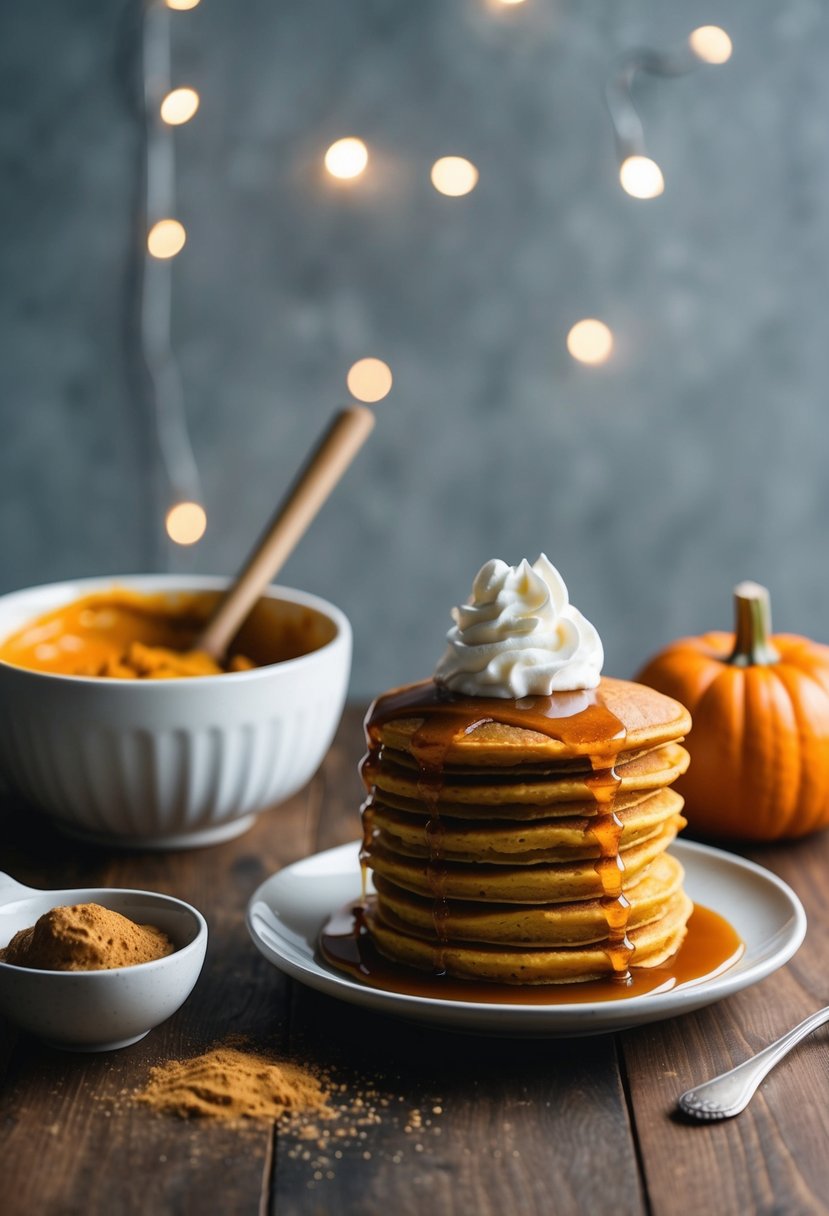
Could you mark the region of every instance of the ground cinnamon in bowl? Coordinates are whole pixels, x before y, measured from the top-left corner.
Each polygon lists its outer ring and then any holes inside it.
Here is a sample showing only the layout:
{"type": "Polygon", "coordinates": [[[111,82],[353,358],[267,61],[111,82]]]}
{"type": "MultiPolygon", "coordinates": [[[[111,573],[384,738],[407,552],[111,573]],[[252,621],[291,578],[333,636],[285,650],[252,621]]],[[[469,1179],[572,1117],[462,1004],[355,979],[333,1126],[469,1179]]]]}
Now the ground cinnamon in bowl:
{"type": "Polygon", "coordinates": [[[35,925],[18,931],[5,949],[0,950],[0,962],[41,970],[64,971],[105,970],[139,964],[164,957],[174,952],[174,945],[163,931],[151,925],[140,925],[116,912],[94,903],[55,907],[38,919],[35,925]]]}

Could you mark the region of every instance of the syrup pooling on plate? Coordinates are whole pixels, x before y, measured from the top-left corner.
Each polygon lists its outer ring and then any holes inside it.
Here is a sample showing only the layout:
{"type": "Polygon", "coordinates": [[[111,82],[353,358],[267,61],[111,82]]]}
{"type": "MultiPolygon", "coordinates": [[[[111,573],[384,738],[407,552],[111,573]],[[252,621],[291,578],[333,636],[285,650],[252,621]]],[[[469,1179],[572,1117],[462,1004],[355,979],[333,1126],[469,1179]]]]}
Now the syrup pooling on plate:
{"type": "Polygon", "coordinates": [[[364,873],[373,845],[371,818],[375,790],[373,776],[382,749],[382,725],[396,719],[422,719],[409,745],[419,768],[418,791],[429,813],[424,833],[428,854],[427,874],[433,902],[433,923],[436,940],[435,971],[443,972],[443,950],[447,942],[446,868],[443,853],[443,834],[439,806],[447,754],[455,741],[489,722],[539,733],[566,745],[571,755],[584,758],[593,771],[587,783],[597,811],[587,830],[600,850],[595,866],[602,888],[602,907],[607,926],[606,952],[616,982],[627,983],[630,977],[628,966],[634,948],[626,936],[629,904],[622,892],[623,863],[619,851],[622,824],[613,808],[620,781],[614,766],[626,743],[626,730],[619,718],[606,707],[598,690],[560,692],[550,696],[530,696],[514,700],[452,694],[432,680],[379,696],[370,708],[365,723],[368,752],[360,768],[369,793],[363,809],[364,836],[361,857],[364,873]]]}
{"type": "Polygon", "coordinates": [[[689,920],[687,936],[677,952],[666,962],[656,967],[634,969],[629,984],[621,984],[612,977],[585,982],[529,986],[502,985],[489,982],[475,982],[419,972],[386,959],[374,945],[365,928],[365,907],[349,903],[327,922],[320,938],[320,950],[326,962],[363,984],[380,990],[428,999],[452,1000],[477,1004],[552,1005],[607,1002],[670,991],[708,981],[727,970],[739,960],[745,949],[743,942],[728,921],[711,909],[696,904],[689,920]]]}

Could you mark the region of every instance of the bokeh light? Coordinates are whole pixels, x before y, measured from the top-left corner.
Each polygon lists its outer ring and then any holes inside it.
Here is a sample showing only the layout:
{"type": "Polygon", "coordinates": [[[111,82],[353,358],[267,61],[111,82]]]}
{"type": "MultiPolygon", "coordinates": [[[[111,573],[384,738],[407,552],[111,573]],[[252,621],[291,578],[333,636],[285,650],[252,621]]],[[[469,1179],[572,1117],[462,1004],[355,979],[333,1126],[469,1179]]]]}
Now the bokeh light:
{"type": "Polygon", "coordinates": [[[191,545],[199,541],[205,533],[207,522],[206,512],[200,504],[190,501],[183,501],[173,506],[167,513],[165,524],[167,533],[172,541],[180,545],[191,545]]]}
{"type": "Polygon", "coordinates": [[[662,172],[658,164],[650,158],[642,155],[634,155],[626,158],[620,166],[620,183],[626,193],[637,199],[652,199],[662,194],[664,190],[664,180],[662,172]]]}
{"type": "Polygon", "coordinates": [[[388,395],[393,383],[392,371],[385,362],[377,358],[367,357],[356,362],[349,370],[346,379],[348,390],[357,400],[368,403],[373,403],[381,400],[388,395]]]}
{"type": "Polygon", "coordinates": [[[166,95],[161,103],[160,114],[163,121],[170,125],[180,125],[189,121],[195,114],[199,108],[200,100],[198,93],[193,89],[188,87],[181,87],[173,90],[166,95]]]}
{"type": "Polygon", "coordinates": [[[724,29],[717,26],[709,25],[697,28],[690,34],[689,41],[692,51],[704,62],[715,65],[719,65],[728,61],[732,54],[733,47],[731,39],[724,29]]]}
{"type": "Polygon", "coordinates": [[[479,177],[479,172],[476,166],[466,158],[455,156],[447,156],[439,159],[433,164],[431,171],[431,180],[434,187],[439,193],[452,197],[459,197],[470,193],[478,183],[479,177]]]}
{"type": "Polygon", "coordinates": [[[166,6],[171,9],[179,11],[187,11],[197,7],[201,0],[165,0],[166,6]]]}
{"type": "Polygon", "coordinates": [[[368,164],[368,150],[365,144],[361,139],[354,137],[345,137],[332,144],[327,150],[324,158],[325,168],[331,176],[344,180],[354,179],[362,174],[368,164]]]}
{"type": "Polygon", "coordinates": [[[186,243],[186,232],[182,224],[174,219],[167,218],[160,220],[153,225],[147,236],[147,247],[150,254],[154,257],[160,259],[170,258],[178,254],[186,243]]]}
{"type": "Polygon", "coordinates": [[[612,353],[614,340],[611,329],[601,320],[594,318],[585,318],[574,324],[568,333],[566,341],[568,351],[573,358],[585,364],[598,364],[606,362],[612,353]]]}

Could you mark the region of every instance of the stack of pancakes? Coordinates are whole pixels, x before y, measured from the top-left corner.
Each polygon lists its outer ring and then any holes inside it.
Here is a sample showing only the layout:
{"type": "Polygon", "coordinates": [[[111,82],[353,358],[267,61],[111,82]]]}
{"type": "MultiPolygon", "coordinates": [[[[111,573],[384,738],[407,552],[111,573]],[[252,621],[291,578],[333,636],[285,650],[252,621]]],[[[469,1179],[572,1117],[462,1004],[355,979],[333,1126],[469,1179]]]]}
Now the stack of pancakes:
{"type": "Polygon", "coordinates": [[[510,702],[501,722],[491,700],[481,722],[474,724],[479,698],[451,696],[452,720],[440,724],[440,705],[418,713],[418,689],[424,688],[424,704],[434,695],[420,685],[378,698],[367,717],[369,752],[362,769],[370,793],[363,810],[365,862],[372,871],[376,894],[364,917],[368,932],[382,955],[404,964],[465,979],[518,984],[549,984],[627,975],[629,968],[655,966],[670,957],[682,942],[692,905],[682,888],[683,868],[666,850],[684,823],[681,797],[668,787],[687,767],[688,755],[679,742],[690,727],[690,715],[676,702],[642,685],[604,678],[592,698],[619,728],[611,740],[579,732],[579,717],[551,716],[541,731],[537,714],[521,725],[520,703],[510,702]]]}

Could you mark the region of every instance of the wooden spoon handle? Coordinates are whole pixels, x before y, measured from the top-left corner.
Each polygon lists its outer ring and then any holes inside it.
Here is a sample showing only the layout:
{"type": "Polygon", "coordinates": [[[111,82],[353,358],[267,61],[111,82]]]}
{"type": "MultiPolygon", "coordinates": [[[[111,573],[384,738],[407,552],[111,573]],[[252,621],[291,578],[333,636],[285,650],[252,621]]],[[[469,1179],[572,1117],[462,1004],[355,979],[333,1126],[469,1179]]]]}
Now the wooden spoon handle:
{"type": "Polygon", "coordinates": [[[364,406],[350,406],[337,413],[301,471],[284,501],[280,505],[234,581],[228,589],[195,645],[218,660],[222,658],[229,644],[263,590],[279,571],[334,488],[371,431],[375,422],[374,414],[364,406]]]}

